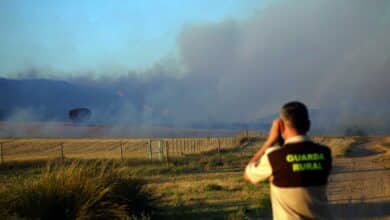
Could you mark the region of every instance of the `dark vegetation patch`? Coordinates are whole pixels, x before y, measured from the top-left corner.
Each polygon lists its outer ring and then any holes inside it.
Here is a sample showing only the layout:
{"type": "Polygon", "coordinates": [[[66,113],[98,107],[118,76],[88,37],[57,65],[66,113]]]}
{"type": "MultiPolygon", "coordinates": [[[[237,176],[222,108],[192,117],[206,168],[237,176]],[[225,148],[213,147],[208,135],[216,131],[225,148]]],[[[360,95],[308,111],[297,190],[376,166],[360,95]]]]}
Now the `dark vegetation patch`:
{"type": "Polygon", "coordinates": [[[224,187],[218,184],[214,183],[210,183],[208,184],[204,187],[204,191],[220,191],[224,190],[224,187]]]}
{"type": "Polygon", "coordinates": [[[151,216],[156,209],[158,199],[149,191],[144,187],[145,183],[139,179],[123,175],[118,171],[109,169],[110,165],[106,166],[90,166],[80,163],[73,163],[61,165],[55,164],[47,166],[46,170],[36,178],[25,177],[8,185],[6,191],[1,191],[0,202],[0,213],[3,218],[8,218],[12,216],[25,219],[127,219],[151,216]]]}

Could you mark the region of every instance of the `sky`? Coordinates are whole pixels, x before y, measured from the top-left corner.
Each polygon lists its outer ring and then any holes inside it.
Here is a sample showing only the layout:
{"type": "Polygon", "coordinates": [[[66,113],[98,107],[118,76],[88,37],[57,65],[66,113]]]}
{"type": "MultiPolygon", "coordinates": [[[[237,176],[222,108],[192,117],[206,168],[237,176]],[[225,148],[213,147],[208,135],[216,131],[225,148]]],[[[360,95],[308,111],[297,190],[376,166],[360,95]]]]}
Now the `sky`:
{"type": "Polygon", "coordinates": [[[99,0],[91,0],[79,1],[73,0],[65,1],[38,0],[34,1],[16,0],[1,0],[0,6],[0,76],[6,77],[14,77],[21,73],[38,71],[42,74],[48,74],[54,76],[74,76],[93,73],[99,76],[121,74],[133,71],[141,72],[164,60],[175,60],[177,56],[177,49],[176,40],[183,25],[195,23],[217,23],[227,19],[244,19],[252,14],[254,10],[261,8],[266,5],[266,1],[248,0],[239,1],[231,0],[188,0],[184,1],[178,0],[152,0],[134,1],[115,0],[111,1],[99,0]]]}

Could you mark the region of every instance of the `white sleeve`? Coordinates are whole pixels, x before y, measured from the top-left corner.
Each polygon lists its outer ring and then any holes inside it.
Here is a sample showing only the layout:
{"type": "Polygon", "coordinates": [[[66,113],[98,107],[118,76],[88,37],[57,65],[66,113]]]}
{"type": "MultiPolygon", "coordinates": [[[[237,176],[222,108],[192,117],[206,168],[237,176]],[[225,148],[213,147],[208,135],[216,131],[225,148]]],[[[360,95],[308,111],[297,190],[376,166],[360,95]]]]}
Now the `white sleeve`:
{"type": "Polygon", "coordinates": [[[267,180],[272,174],[272,168],[269,162],[268,155],[271,152],[275,150],[279,149],[279,147],[273,147],[269,149],[268,148],[264,155],[260,158],[260,162],[256,165],[257,164],[253,163],[248,164],[245,170],[246,175],[252,183],[256,183],[267,180]]]}

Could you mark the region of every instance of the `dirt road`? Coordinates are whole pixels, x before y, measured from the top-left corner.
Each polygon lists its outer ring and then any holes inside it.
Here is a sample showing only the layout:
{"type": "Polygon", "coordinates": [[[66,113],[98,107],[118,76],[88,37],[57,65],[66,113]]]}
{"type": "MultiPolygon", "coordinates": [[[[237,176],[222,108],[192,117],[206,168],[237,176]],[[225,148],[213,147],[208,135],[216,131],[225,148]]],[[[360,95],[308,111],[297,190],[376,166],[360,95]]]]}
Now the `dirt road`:
{"type": "Polygon", "coordinates": [[[334,159],[334,167],[328,187],[328,198],[331,204],[331,208],[335,219],[390,219],[390,169],[382,162],[373,162],[379,157],[390,154],[388,147],[381,145],[386,142],[385,138],[370,138],[367,142],[351,147],[346,156],[334,159]]]}

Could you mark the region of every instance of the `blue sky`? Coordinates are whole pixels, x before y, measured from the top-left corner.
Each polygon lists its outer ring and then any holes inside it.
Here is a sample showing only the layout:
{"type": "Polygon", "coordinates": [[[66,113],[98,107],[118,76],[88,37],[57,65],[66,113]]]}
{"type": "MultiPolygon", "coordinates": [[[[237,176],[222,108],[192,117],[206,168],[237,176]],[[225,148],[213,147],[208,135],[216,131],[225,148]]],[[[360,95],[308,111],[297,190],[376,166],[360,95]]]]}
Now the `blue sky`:
{"type": "Polygon", "coordinates": [[[176,55],[176,38],[183,25],[190,23],[196,23],[219,22],[227,18],[244,19],[252,14],[257,9],[265,5],[265,1],[251,0],[201,0],[129,1],[119,0],[115,1],[93,0],[75,1],[27,0],[1,0],[0,5],[0,63],[0,76],[13,77],[20,73],[33,70],[46,74],[66,76],[90,73],[100,74],[114,74],[145,70],[157,62],[176,55]]]}

